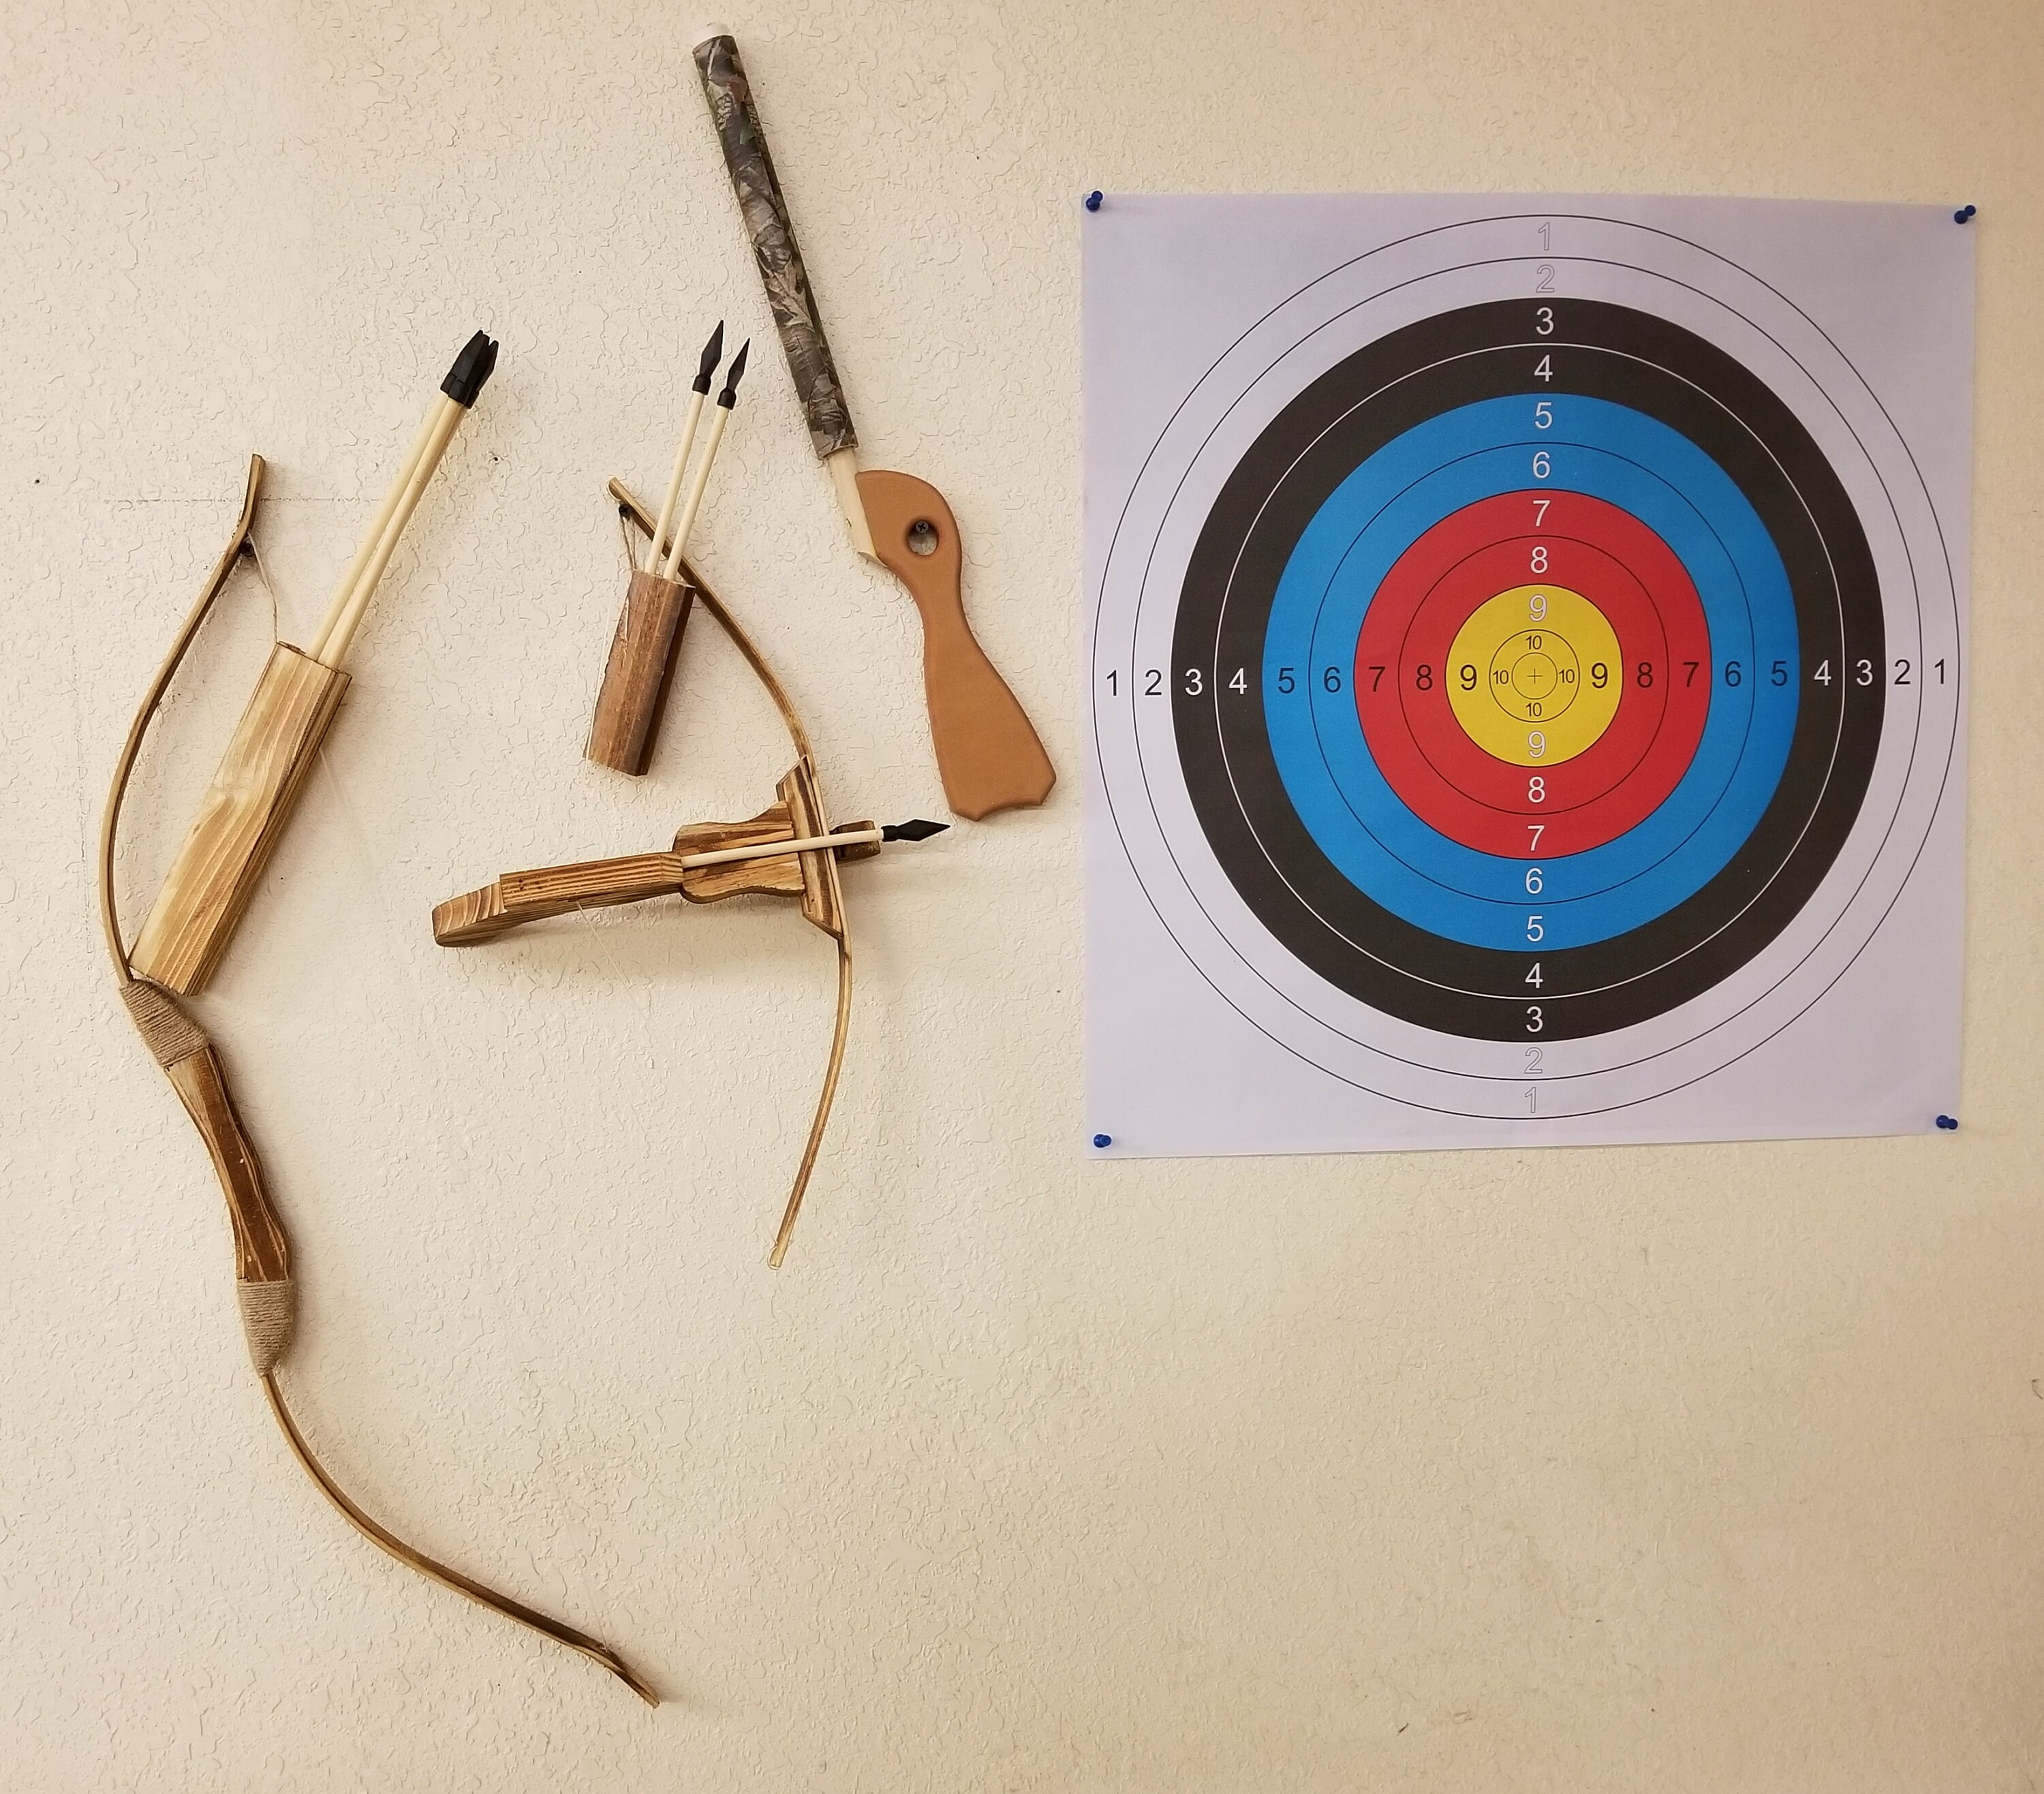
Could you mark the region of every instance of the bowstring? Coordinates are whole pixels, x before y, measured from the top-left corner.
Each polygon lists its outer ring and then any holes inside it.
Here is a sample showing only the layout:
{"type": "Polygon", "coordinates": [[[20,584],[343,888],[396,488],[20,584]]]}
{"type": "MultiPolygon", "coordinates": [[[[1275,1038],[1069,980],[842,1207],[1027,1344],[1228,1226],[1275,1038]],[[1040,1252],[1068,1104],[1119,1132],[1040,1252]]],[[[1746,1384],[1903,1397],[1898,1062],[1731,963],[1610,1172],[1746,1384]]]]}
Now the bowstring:
{"type": "Polygon", "coordinates": [[[271,642],[273,647],[281,642],[280,605],[277,592],[270,578],[259,549],[252,532],[245,545],[252,560],[259,580],[269,599],[271,620],[271,642]]]}

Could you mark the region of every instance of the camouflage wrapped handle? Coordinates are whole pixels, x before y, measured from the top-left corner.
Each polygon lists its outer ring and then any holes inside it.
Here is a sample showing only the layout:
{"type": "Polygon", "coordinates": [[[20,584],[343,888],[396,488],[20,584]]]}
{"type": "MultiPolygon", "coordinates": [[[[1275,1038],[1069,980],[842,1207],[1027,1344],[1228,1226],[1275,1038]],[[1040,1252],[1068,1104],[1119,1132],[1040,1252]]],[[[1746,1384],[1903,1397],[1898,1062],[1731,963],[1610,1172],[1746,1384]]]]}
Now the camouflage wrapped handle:
{"type": "Polygon", "coordinates": [[[694,53],[747,230],[816,454],[821,459],[856,445],[855,432],[734,38],[723,34],[699,43],[694,53]]]}

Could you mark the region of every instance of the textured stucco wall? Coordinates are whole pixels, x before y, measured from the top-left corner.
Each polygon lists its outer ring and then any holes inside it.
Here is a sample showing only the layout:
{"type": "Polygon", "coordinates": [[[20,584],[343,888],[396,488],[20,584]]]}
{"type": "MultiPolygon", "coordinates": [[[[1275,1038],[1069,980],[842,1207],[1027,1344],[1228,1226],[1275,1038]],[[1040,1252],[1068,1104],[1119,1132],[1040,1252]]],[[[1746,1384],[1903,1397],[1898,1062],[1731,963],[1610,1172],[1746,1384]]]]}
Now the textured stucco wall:
{"type": "MultiPolygon", "coordinates": [[[[2044,17],[2031,0],[1362,5],[772,4],[727,13],[746,48],[872,459],[931,477],[959,509],[980,632],[1043,726],[1065,777],[1052,805],[851,872],[863,980],[840,1110],[786,1270],[762,1264],[828,1034],[827,947],[778,909],[626,913],[459,956],[431,946],[428,907],[505,866],[651,847],[682,818],[748,812],[786,760],[763,700],[700,623],[655,776],[629,788],[578,758],[620,578],[605,476],[656,482],[703,326],[766,326],[674,13],[658,6],[36,5],[0,7],[0,1043],[6,1092],[0,1351],[0,1784],[11,1788],[2030,1788],[2044,1773],[2044,1213],[2037,1189],[2044,816],[2038,778],[2044,398],[2044,17]],[[1981,286],[1967,1096],[1957,1137],[1811,1146],[1085,1166],[1079,1156],[1077,196],[1105,188],[1621,188],[1977,202],[1981,286]],[[670,1697],[652,1715],[592,1668],[396,1569],[341,1527],[286,1457],[243,1362],[220,1201],[192,1133],[115,1003],[90,912],[88,862],[100,794],[129,709],[225,532],[252,448],[275,463],[263,555],[286,636],[309,625],[451,351],[477,321],[502,335],[505,360],[378,601],[330,751],[205,1014],[226,1044],[302,1255],[308,1313],[290,1383],[316,1441],[370,1506],[421,1542],[618,1642],[670,1697]]],[[[934,802],[909,605],[851,558],[766,344],[701,546],[795,687],[843,814],[912,812],[934,802]]],[[[271,602],[248,582],[170,711],[136,813],[182,821],[260,659],[271,602]]],[[[144,820],[123,874],[136,910],[175,843],[144,820]]]]}

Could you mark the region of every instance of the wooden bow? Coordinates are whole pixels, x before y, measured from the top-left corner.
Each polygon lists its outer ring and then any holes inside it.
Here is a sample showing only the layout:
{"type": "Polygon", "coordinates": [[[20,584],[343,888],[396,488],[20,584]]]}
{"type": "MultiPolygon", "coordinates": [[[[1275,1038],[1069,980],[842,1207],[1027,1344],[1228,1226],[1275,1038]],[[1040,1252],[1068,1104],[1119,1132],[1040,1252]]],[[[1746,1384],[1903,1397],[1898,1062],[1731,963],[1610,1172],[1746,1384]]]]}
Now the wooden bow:
{"type": "MultiPolygon", "coordinates": [[[[492,884],[438,905],[432,913],[435,939],[445,947],[475,944],[524,924],[573,912],[675,895],[701,905],[743,894],[783,897],[795,901],[803,917],[831,938],[837,950],[838,985],[836,1021],[820,1093],[769,1262],[781,1266],[822,1142],[840,1076],[851,1013],[852,955],[838,868],[840,860],[868,858],[878,851],[882,831],[869,822],[829,826],[809,737],[790,697],[757,646],[694,565],[682,556],[676,562],[681,577],[723,630],[769,693],[790,736],[797,759],[777,786],[777,801],[751,819],[686,825],[678,832],[670,850],[501,874],[492,884]]],[[[656,528],[652,514],[624,486],[613,479],[609,489],[628,528],[650,538],[656,528]]]]}
{"type": "MultiPolygon", "coordinates": [[[[124,936],[113,889],[120,816],[144,739],[199,629],[244,558],[252,554],[252,529],[266,467],[259,455],[251,458],[244,501],[235,530],[137,709],[113,770],[98,843],[98,883],[102,920],[125,1005],[152,1055],[162,1066],[203,1139],[226,1197],[234,1239],[237,1297],[251,1355],[275,1419],[297,1461],[335,1508],[371,1542],[417,1572],[597,1661],[652,1706],[659,1698],[618,1654],[601,1642],[490,1588],[409,1546],[363,1511],[333,1479],[305,1440],[279,1388],[276,1372],[291,1343],[297,1304],[289,1239],[266,1184],[261,1162],[240,1119],[217,1048],[166,984],[139,974],[135,955],[124,936]]],[[[358,589],[364,560],[359,557],[342,593],[358,589]]],[[[421,458],[416,447],[405,481],[421,458]]]]}

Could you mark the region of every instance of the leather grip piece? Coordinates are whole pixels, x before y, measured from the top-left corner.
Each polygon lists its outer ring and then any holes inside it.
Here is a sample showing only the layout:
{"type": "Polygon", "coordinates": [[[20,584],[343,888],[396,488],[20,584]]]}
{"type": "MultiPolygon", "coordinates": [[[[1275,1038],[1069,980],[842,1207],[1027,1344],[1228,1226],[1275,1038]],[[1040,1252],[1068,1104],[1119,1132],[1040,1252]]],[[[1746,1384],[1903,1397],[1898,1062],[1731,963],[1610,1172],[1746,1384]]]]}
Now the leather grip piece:
{"type": "Polygon", "coordinates": [[[958,815],[976,820],[1003,810],[1041,805],[1055,782],[1055,772],[1027,714],[974,638],[964,613],[962,590],[962,551],[955,519],[942,494],[921,479],[899,472],[866,469],[857,479],[878,559],[905,585],[919,609],[924,627],[926,701],[933,746],[947,803],[958,815]]]}

